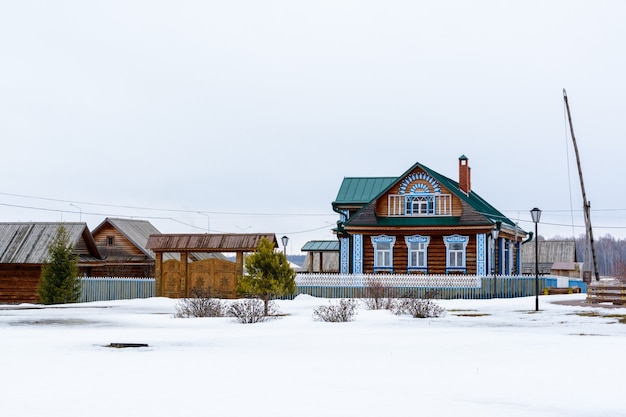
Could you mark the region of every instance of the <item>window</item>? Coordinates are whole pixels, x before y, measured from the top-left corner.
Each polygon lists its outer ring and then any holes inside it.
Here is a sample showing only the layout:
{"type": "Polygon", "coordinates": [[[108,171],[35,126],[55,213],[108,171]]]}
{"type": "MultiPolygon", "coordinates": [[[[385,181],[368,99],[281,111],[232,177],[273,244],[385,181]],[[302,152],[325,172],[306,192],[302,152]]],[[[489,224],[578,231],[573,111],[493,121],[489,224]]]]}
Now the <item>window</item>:
{"type": "Polygon", "coordinates": [[[378,244],[376,250],[376,266],[383,267],[391,267],[391,244],[387,242],[383,242],[378,244]]]}
{"type": "Polygon", "coordinates": [[[427,249],[430,238],[426,236],[415,235],[405,237],[408,250],[408,270],[419,270],[425,272],[427,271],[427,249]]]}
{"type": "Polygon", "coordinates": [[[466,248],[469,241],[469,237],[457,235],[453,235],[451,236],[444,236],[444,242],[446,246],[446,273],[453,272],[466,272],[466,248]]]}
{"type": "Polygon", "coordinates": [[[108,237],[107,238],[107,246],[113,246],[114,244],[114,237],[110,236],[108,237]]]}
{"type": "Polygon", "coordinates": [[[434,213],[433,204],[433,196],[425,194],[414,194],[406,197],[405,201],[406,205],[405,210],[407,215],[428,215],[434,213]]]}
{"type": "Polygon", "coordinates": [[[395,237],[383,235],[372,237],[372,243],[374,247],[374,272],[383,271],[392,272],[393,268],[393,246],[395,242],[395,237]]]}
{"type": "Polygon", "coordinates": [[[449,267],[464,267],[464,253],[465,255],[464,246],[462,243],[451,243],[448,248],[449,258],[449,267]]]}

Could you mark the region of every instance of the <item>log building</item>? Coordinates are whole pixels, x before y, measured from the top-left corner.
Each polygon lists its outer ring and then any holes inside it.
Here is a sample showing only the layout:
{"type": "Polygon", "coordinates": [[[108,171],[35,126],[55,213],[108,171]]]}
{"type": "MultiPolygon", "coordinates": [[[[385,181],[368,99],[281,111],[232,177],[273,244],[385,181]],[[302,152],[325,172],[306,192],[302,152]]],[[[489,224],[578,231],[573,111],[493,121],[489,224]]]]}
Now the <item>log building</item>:
{"type": "Polygon", "coordinates": [[[472,190],[468,158],[462,155],[458,161],[459,176],[456,182],[419,163],[415,164],[398,177],[348,177],[344,178],[332,207],[340,216],[335,232],[339,242],[339,273],[447,274],[498,275],[521,273],[521,244],[527,238],[528,234],[472,190]]]}

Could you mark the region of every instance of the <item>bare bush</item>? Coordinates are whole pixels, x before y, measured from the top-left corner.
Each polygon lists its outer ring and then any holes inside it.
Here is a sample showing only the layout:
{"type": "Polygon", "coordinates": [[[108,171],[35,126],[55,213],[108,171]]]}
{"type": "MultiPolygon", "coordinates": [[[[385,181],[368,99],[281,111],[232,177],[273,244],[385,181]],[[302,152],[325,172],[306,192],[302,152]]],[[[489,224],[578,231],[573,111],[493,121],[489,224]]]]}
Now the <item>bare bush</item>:
{"type": "Polygon", "coordinates": [[[333,322],[347,322],[352,320],[357,313],[357,302],[353,299],[341,299],[338,304],[332,304],[330,301],[328,306],[319,306],[313,313],[313,318],[318,321],[333,322]]]}
{"type": "Polygon", "coordinates": [[[415,297],[404,297],[398,301],[392,310],[393,313],[397,315],[408,314],[415,318],[425,318],[442,317],[446,315],[446,309],[438,305],[430,298],[423,299],[415,297]]]}
{"type": "Polygon", "coordinates": [[[225,304],[219,299],[211,297],[210,291],[199,288],[193,288],[191,291],[193,297],[181,299],[175,306],[176,310],[175,317],[179,318],[202,317],[221,317],[225,315],[226,311],[225,304]]]}
{"type": "Polygon", "coordinates": [[[233,302],[228,309],[228,315],[236,318],[237,321],[244,324],[255,323],[264,321],[268,318],[277,314],[277,309],[275,303],[271,301],[267,304],[268,315],[265,315],[266,310],[264,301],[258,298],[248,298],[233,302]]]}
{"type": "Polygon", "coordinates": [[[365,298],[363,300],[367,308],[371,310],[386,309],[392,309],[394,304],[394,300],[391,296],[391,288],[384,286],[380,280],[371,279],[367,279],[365,283],[364,294],[365,298]]]}

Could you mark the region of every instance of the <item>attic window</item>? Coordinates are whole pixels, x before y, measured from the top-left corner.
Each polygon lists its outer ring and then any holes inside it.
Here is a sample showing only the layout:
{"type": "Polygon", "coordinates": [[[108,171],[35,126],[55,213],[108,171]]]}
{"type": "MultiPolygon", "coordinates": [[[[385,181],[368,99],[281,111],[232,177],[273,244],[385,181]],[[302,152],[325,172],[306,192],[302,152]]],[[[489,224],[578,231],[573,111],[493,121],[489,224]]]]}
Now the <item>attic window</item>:
{"type": "Polygon", "coordinates": [[[113,246],[114,244],[114,237],[110,236],[108,236],[107,239],[107,246],[113,246]]]}

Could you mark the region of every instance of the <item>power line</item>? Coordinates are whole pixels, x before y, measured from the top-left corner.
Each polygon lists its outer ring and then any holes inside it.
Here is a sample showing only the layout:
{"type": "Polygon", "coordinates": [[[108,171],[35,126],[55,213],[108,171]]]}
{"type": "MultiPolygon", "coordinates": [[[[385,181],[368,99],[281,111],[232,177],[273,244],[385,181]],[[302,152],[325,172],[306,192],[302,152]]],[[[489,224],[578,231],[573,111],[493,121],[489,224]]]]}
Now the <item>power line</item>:
{"type": "MultiPolygon", "coordinates": [[[[205,228],[188,223],[172,217],[158,216],[144,216],[106,213],[94,212],[88,212],[82,211],[80,214],[107,217],[126,218],[131,219],[137,218],[153,220],[168,220],[196,229],[205,230],[205,228]]],[[[0,203],[0,206],[4,206],[27,209],[53,212],[62,213],[76,213],[76,211],[71,210],[55,209],[40,207],[20,205],[4,203],[0,203]]],[[[326,225],[317,228],[299,231],[281,232],[276,232],[280,234],[298,234],[321,230],[333,227],[329,224],[324,224],[326,225]]],[[[230,233],[227,231],[218,230],[214,229],[215,232],[222,233],[230,233]]],[[[191,212],[193,211],[183,210],[183,212],[191,212]]],[[[121,206],[110,206],[119,208],[121,206]]]]}
{"type": "MultiPolygon", "coordinates": [[[[46,201],[58,202],[72,204],[70,203],[107,207],[153,211],[175,212],[184,213],[191,213],[195,214],[199,212],[210,214],[215,214],[239,216],[288,216],[311,217],[336,216],[336,214],[306,213],[266,213],[244,212],[228,212],[204,210],[193,210],[161,208],[135,206],[119,205],[104,203],[96,203],[83,201],[59,199],[24,195],[0,192],[0,195],[46,201]]],[[[28,208],[32,208],[27,206],[22,206],[0,203],[0,204],[10,206],[28,208]]],[[[52,211],[64,211],[62,210],[57,210],[49,209],[52,211]]],[[[33,208],[37,210],[41,208],[33,208]]]]}

